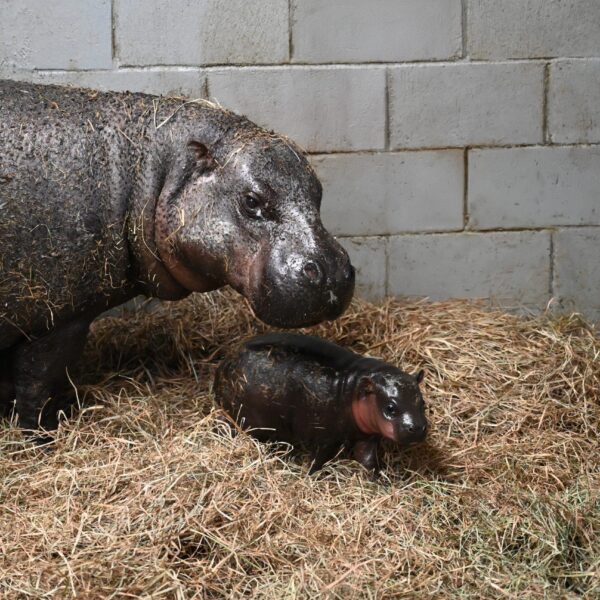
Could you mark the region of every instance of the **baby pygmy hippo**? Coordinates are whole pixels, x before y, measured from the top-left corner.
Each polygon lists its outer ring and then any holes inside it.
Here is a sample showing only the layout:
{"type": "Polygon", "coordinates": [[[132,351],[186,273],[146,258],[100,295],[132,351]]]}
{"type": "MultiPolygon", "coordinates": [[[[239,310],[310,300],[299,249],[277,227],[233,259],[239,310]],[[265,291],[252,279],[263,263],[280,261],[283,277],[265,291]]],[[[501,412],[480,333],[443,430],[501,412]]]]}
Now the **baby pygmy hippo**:
{"type": "Polygon", "coordinates": [[[303,446],[311,451],[313,458],[311,473],[321,468],[343,445],[350,449],[354,458],[368,469],[379,472],[378,447],[382,438],[387,438],[403,446],[424,440],[427,429],[424,403],[419,387],[423,377],[423,371],[410,375],[380,360],[364,357],[317,337],[286,333],[272,333],[252,338],[241,345],[234,354],[224,360],[217,371],[214,388],[216,400],[243,429],[251,429],[252,435],[262,441],[281,441],[303,446]]]}

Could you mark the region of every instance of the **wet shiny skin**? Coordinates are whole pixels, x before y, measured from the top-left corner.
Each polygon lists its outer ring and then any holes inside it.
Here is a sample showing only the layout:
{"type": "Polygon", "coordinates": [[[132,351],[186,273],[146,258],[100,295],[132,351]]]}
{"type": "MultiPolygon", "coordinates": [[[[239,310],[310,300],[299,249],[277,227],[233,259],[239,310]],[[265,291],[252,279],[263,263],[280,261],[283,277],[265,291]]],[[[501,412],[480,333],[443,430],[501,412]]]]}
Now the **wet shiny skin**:
{"type": "Polygon", "coordinates": [[[322,190],[314,172],[298,149],[285,139],[273,136],[266,140],[260,137],[240,141],[220,167],[215,160],[181,191],[175,202],[168,196],[160,198],[157,208],[157,231],[158,249],[170,274],[188,289],[203,290],[217,282],[226,282],[248,298],[257,316],[270,324],[285,327],[305,326],[339,316],[349,304],[354,290],[354,270],[345,251],[322,225],[319,214],[322,190]],[[205,266],[201,271],[196,268],[198,264],[205,266]],[[250,197],[253,208],[247,207],[250,197]]]}
{"type": "Polygon", "coordinates": [[[380,440],[385,437],[405,446],[425,438],[427,424],[422,397],[415,377],[377,359],[363,357],[339,346],[316,337],[287,333],[260,335],[245,342],[220,365],[215,381],[215,399],[237,422],[259,439],[282,441],[308,448],[313,456],[313,471],[334,456],[342,445],[351,450],[354,457],[366,467],[377,471],[380,467],[377,451],[380,440]],[[385,413],[391,402],[397,407],[397,415],[391,417],[385,413]]]}
{"type": "Polygon", "coordinates": [[[319,214],[322,189],[305,155],[292,142],[260,128],[243,117],[206,102],[123,93],[110,93],[0,80],[0,363],[8,365],[1,376],[0,404],[13,406],[23,427],[55,426],[56,411],[42,410],[48,398],[60,397],[68,386],[66,371],[73,372],[91,322],[99,314],[140,294],[173,300],[229,284],[248,298],[257,316],[273,326],[297,327],[335,318],[345,310],[354,291],[354,273],[346,252],[322,226],[319,214]],[[311,276],[307,265],[315,265],[317,276],[311,276]],[[69,344],[72,353],[61,352],[69,344]]]}

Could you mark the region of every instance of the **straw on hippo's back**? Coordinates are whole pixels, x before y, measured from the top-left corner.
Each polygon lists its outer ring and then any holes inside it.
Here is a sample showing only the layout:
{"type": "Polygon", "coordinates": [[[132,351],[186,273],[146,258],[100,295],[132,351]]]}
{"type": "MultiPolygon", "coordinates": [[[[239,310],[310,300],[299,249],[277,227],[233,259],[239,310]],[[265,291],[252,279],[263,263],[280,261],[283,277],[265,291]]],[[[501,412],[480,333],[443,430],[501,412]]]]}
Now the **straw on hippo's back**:
{"type": "Polygon", "coordinates": [[[257,439],[280,441],[306,446],[313,455],[313,471],[318,469],[344,445],[350,448],[355,459],[369,469],[379,470],[378,448],[381,438],[388,438],[403,446],[424,439],[427,428],[423,399],[419,387],[423,374],[422,370],[414,376],[380,360],[363,357],[337,345],[316,337],[287,333],[258,336],[247,341],[222,362],[217,371],[214,388],[216,401],[243,427],[249,429],[257,439]]]}
{"type": "Polygon", "coordinates": [[[207,291],[229,284],[248,298],[256,314],[267,323],[287,327],[302,326],[337,317],[347,306],[353,293],[354,273],[346,253],[320,223],[321,186],[302,152],[289,141],[260,129],[246,119],[209,104],[135,94],[104,93],[7,81],[0,83],[0,360],[9,366],[10,382],[2,386],[5,404],[13,402],[21,424],[33,428],[41,417],[46,425],[53,425],[52,408],[42,414],[42,405],[65,384],[65,372],[80,355],[90,322],[100,313],[141,293],[171,300],[183,298],[193,291],[207,291]]]}

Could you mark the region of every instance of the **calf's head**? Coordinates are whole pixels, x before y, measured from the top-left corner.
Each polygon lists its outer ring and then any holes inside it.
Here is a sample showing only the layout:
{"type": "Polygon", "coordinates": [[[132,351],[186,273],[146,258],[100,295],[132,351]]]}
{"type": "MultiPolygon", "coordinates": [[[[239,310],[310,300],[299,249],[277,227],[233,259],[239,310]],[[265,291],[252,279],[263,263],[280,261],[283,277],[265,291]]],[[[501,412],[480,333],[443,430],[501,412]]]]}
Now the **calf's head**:
{"type": "Polygon", "coordinates": [[[320,219],[321,185],[306,158],[298,148],[285,139],[263,132],[258,135],[242,136],[227,144],[227,151],[215,153],[210,146],[196,139],[186,140],[184,150],[187,167],[182,176],[166,183],[156,207],[155,239],[160,257],[172,278],[188,291],[205,291],[229,284],[248,299],[257,317],[271,325],[285,327],[302,327],[338,317],[347,307],[353,294],[355,273],[346,252],[323,226],[320,219]]]}
{"type": "Polygon", "coordinates": [[[423,378],[423,371],[410,375],[390,365],[386,365],[372,372],[361,375],[356,384],[352,406],[353,417],[357,426],[363,433],[380,435],[403,445],[419,442],[425,438],[427,430],[427,422],[423,398],[419,386],[423,378]]]}

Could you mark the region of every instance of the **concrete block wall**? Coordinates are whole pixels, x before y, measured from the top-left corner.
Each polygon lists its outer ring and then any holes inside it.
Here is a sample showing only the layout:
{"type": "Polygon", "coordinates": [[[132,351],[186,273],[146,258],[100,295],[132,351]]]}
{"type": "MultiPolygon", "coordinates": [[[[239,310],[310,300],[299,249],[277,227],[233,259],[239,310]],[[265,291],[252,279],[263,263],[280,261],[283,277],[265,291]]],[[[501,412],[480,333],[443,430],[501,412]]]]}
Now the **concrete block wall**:
{"type": "Polygon", "coordinates": [[[111,89],[208,97],[296,140],[309,152],[324,184],[323,220],[345,243],[359,269],[359,293],[372,298],[393,294],[445,297],[489,297],[509,306],[545,307],[552,297],[555,307],[580,310],[593,319],[600,319],[600,0],[261,0],[37,0],[1,0],[0,5],[0,76],[111,89]]]}

